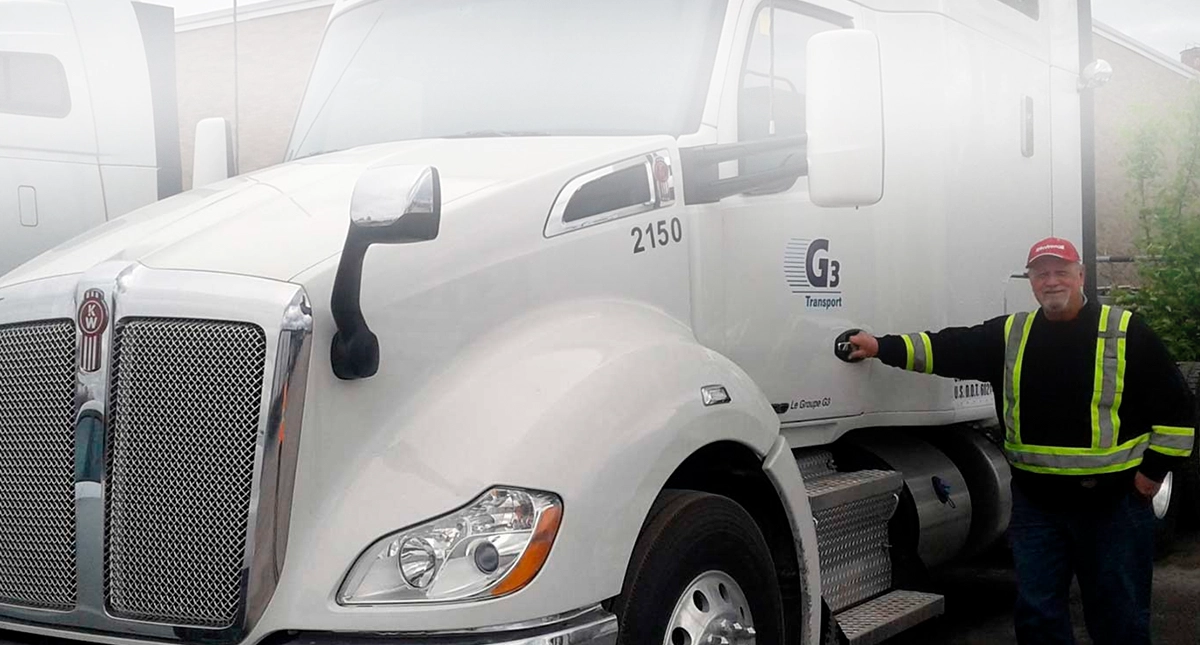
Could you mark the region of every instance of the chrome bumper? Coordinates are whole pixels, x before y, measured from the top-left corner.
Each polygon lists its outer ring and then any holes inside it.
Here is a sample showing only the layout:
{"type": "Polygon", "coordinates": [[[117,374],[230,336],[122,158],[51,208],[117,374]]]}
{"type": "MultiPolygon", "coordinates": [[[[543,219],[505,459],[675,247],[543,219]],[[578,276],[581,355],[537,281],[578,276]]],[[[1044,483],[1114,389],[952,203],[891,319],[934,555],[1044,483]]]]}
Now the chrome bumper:
{"type": "MultiPolygon", "coordinates": [[[[618,625],[616,617],[598,607],[569,619],[534,628],[454,633],[335,634],[329,633],[310,633],[281,638],[279,634],[261,641],[273,645],[616,645],[618,625]]],[[[83,645],[90,642],[87,635],[73,635],[70,640],[40,635],[0,631],[0,645],[83,645]]],[[[157,643],[182,645],[181,641],[166,642],[153,641],[157,643]]],[[[109,639],[99,642],[113,642],[109,639]]]]}
{"type": "Polygon", "coordinates": [[[322,634],[299,635],[292,640],[283,641],[280,645],[616,645],[618,626],[616,616],[597,608],[573,619],[539,628],[518,631],[461,633],[440,635],[432,633],[407,635],[403,634],[378,635],[322,634]]]}

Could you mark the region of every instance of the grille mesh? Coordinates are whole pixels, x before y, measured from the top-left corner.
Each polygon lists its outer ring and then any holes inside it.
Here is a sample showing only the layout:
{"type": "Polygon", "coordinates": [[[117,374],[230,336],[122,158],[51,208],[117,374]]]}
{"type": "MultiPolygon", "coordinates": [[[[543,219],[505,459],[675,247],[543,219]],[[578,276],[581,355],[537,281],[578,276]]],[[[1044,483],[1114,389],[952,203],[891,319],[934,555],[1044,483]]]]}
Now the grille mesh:
{"type": "Polygon", "coordinates": [[[55,609],[72,609],[76,600],[74,472],[74,442],[75,329],[70,320],[0,327],[0,603],[55,609]]]}
{"type": "Polygon", "coordinates": [[[119,326],[115,340],[107,489],[106,594],[110,611],[122,617],[163,623],[219,628],[232,626],[238,617],[242,591],[242,573],[264,373],[266,345],[263,330],[251,325],[202,321],[149,319],[125,321],[119,326]]]}

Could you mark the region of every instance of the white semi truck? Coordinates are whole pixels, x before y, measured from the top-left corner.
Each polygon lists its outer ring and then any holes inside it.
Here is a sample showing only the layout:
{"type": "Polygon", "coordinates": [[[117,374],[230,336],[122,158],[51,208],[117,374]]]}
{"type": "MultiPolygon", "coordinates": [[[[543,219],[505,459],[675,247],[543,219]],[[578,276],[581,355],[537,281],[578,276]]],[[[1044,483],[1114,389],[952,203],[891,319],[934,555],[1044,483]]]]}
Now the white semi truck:
{"type": "Polygon", "coordinates": [[[337,645],[875,643],[943,611],[943,598],[918,589],[922,571],[980,552],[1002,536],[1010,509],[1008,465],[987,434],[996,416],[991,389],[838,360],[835,341],[848,328],[910,331],[978,321],[1031,303],[1020,268],[1030,241],[1052,234],[1085,241],[1087,91],[1096,76],[1080,64],[1087,2],[1032,0],[354,0],[334,6],[284,164],[162,200],[39,256],[0,283],[0,641],[337,645]]]}
{"type": "Polygon", "coordinates": [[[23,262],[91,228],[181,190],[180,152],[176,104],[173,9],[129,0],[0,0],[0,274],[6,273],[23,262]]]}

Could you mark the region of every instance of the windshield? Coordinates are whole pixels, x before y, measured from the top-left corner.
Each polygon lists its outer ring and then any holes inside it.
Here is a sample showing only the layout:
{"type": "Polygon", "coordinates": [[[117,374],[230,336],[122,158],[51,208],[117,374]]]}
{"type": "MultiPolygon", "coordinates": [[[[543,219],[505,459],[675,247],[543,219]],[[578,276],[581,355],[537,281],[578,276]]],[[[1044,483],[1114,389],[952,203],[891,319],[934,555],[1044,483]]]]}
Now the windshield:
{"type": "Polygon", "coordinates": [[[287,157],[291,159],[381,142],[453,136],[588,135],[682,134],[697,131],[727,0],[379,0],[351,10],[335,19],[328,28],[298,118],[287,157]]]}

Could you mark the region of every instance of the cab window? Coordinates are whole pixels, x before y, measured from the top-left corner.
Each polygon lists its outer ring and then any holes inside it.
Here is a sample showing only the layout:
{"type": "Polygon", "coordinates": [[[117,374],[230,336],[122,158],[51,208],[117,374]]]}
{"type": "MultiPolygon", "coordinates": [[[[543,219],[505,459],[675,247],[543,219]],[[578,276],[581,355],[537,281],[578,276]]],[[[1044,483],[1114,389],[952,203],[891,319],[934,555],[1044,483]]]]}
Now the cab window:
{"type": "MultiPolygon", "coordinates": [[[[784,7],[784,3],[776,3],[774,7],[763,5],[758,9],[748,44],[739,91],[738,120],[738,139],[743,142],[772,137],[787,137],[805,134],[806,47],[809,39],[818,33],[840,28],[834,22],[784,7]]],[[[742,173],[769,170],[786,162],[786,153],[758,156],[744,160],[742,173]]]]}
{"type": "Polygon", "coordinates": [[[65,70],[61,62],[53,56],[45,54],[0,51],[0,113],[39,117],[64,118],[71,112],[71,102],[65,70]]]}

